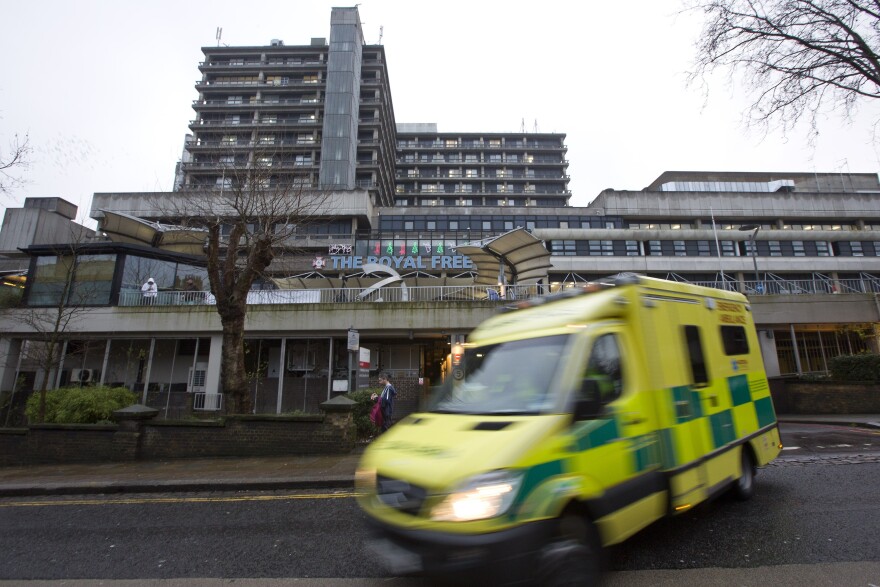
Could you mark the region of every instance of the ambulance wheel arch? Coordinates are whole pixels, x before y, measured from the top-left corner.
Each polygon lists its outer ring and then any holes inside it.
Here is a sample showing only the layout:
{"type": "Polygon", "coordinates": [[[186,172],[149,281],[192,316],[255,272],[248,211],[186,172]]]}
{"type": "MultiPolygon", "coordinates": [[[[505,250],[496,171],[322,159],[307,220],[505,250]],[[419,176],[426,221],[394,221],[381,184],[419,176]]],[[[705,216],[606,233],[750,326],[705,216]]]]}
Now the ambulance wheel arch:
{"type": "Polygon", "coordinates": [[[570,585],[574,584],[593,585],[598,583],[603,566],[601,541],[597,528],[589,518],[587,508],[578,502],[570,502],[559,518],[554,539],[540,551],[538,564],[537,577],[540,585],[545,586],[570,585]]]}
{"type": "Polygon", "coordinates": [[[756,462],[753,449],[750,443],[744,443],[741,449],[740,461],[741,465],[740,475],[733,484],[733,492],[736,498],[743,501],[750,499],[754,494],[755,488],[756,462]]]}

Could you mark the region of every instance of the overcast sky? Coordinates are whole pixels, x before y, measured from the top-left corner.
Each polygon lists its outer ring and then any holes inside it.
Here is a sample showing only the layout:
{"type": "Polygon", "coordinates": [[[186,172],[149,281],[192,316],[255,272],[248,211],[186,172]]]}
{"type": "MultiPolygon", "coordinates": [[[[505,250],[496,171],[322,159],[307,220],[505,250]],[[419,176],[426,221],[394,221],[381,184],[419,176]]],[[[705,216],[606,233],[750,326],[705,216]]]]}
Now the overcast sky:
{"type": "MultiPolygon", "coordinates": [[[[805,129],[787,136],[748,134],[740,123],[746,96],[720,79],[713,80],[707,101],[699,89],[686,87],[685,77],[694,57],[693,47],[700,23],[696,15],[678,15],[678,0],[632,0],[621,2],[446,0],[441,2],[364,0],[359,7],[367,44],[385,44],[396,122],[436,122],[440,131],[533,131],[566,133],[573,206],[586,205],[604,188],[641,190],[665,170],[833,172],[877,173],[880,153],[871,124],[880,117],[880,105],[865,105],[851,125],[835,115],[823,123],[816,146],[807,145],[805,129]]],[[[0,205],[18,206],[25,196],[60,196],[80,206],[80,218],[87,214],[93,192],[170,191],[192,110],[202,46],[216,46],[215,31],[222,26],[222,43],[230,45],[265,45],[277,37],[289,45],[309,44],[311,37],[329,37],[331,7],[340,3],[321,0],[225,0],[132,2],[128,0],[32,0],[5,3],[0,21],[0,54],[4,55],[0,83],[0,146],[5,152],[12,134],[29,134],[34,151],[25,186],[0,205]]]]}

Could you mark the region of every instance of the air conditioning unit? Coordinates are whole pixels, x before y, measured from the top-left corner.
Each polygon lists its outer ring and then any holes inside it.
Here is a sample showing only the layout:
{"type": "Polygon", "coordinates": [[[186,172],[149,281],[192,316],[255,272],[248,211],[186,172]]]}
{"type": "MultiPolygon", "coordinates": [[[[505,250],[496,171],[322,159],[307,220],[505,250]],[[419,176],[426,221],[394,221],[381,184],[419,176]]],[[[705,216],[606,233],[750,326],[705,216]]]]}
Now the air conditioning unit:
{"type": "Polygon", "coordinates": [[[71,369],[71,382],[76,382],[85,383],[97,381],[99,377],[99,371],[94,369],[71,369]]]}

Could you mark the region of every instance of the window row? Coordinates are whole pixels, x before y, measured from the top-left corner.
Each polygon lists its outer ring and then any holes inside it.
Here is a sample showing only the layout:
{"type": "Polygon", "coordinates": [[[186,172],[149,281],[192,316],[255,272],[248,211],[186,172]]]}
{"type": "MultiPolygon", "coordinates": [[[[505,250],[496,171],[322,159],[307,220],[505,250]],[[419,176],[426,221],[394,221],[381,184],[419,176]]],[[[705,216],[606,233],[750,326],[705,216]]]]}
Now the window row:
{"type": "Polygon", "coordinates": [[[538,228],[621,228],[622,219],[611,217],[587,216],[537,216],[516,214],[500,218],[496,216],[481,215],[465,216],[442,215],[384,216],[380,217],[380,231],[419,231],[423,230],[434,231],[483,230],[488,231],[509,230],[520,227],[532,230],[538,228]]]}
{"type": "Polygon", "coordinates": [[[548,155],[485,153],[407,153],[397,159],[397,164],[408,163],[478,163],[482,162],[501,163],[547,164],[564,164],[565,160],[560,155],[548,155]]]}
{"type": "MultiPolygon", "coordinates": [[[[551,240],[548,247],[552,254],[568,256],[719,256],[715,241],[705,240],[651,240],[647,241],[629,240],[551,240]]],[[[824,241],[758,241],[756,248],[751,241],[738,241],[720,240],[720,256],[756,256],[767,257],[777,257],[880,256],[880,242],[843,241],[831,243],[824,241]]]]}

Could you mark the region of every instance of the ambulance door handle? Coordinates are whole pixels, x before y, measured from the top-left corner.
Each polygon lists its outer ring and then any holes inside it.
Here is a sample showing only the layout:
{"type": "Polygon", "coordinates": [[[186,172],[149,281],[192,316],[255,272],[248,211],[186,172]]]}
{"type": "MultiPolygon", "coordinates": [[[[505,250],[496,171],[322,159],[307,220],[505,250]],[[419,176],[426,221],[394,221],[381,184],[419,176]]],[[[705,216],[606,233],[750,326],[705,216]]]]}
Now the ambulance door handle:
{"type": "Polygon", "coordinates": [[[711,403],[713,407],[717,407],[718,405],[717,394],[707,394],[706,398],[707,397],[711,403]]]}
{"type": "Polygon", "coordinates": [[[624,425],[637,425],[642,423],[646,421],[645,419],[638,416],[636,416],[630,420],[626,420],[622,421],[623,426],[624,425]]]}

